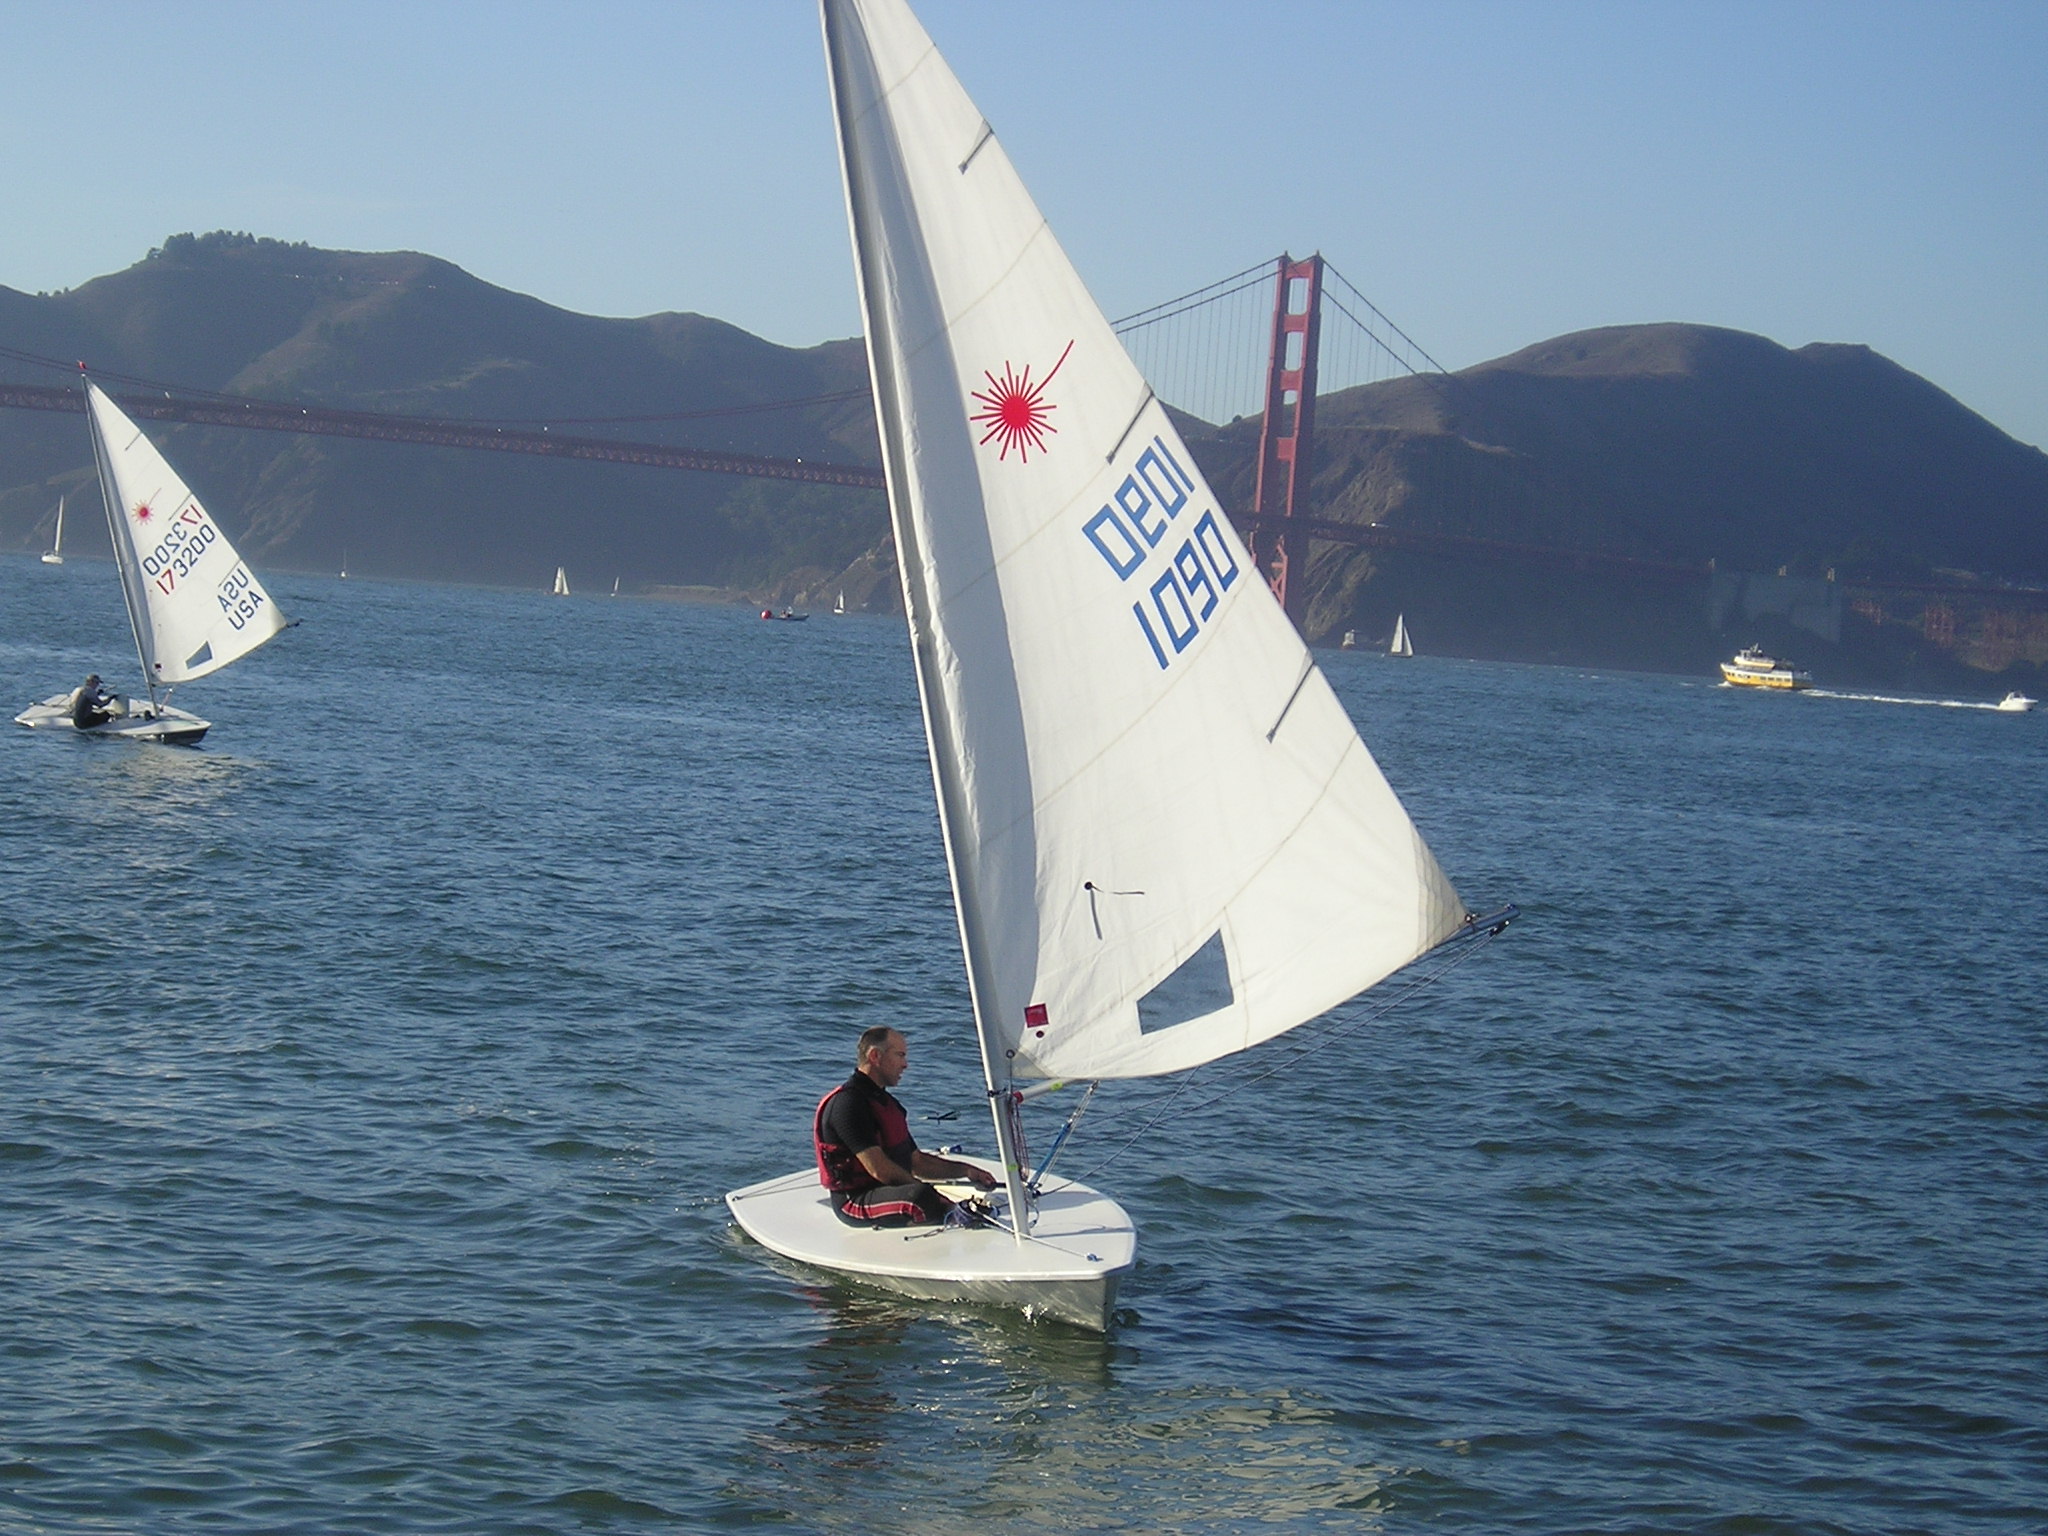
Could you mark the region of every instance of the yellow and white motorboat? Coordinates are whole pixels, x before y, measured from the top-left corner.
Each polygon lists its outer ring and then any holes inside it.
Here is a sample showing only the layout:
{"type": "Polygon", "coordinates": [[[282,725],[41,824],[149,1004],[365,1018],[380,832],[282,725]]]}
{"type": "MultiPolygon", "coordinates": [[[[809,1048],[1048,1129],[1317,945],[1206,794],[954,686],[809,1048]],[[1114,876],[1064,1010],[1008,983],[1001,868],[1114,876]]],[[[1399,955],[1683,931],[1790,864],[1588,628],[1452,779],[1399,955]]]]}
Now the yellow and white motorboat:
{"type": "Polygon", "coordinates": [[[1796,668],[1792,662],[1771,657],[1754,646],[1739,651],[1734,659],[1719,664],[1725,683],[1732,686],[1785,690],[1805,689],[1812,685],[1811,675],[1796,668]]]}

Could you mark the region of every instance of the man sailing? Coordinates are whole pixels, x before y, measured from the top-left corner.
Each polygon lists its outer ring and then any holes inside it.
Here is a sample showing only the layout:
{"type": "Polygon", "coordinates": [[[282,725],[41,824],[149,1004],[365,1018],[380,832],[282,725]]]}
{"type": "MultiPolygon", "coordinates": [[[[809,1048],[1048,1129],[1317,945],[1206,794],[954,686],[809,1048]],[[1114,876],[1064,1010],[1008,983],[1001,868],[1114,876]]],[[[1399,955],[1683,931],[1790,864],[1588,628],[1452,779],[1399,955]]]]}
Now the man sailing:
{"type": "Polygon", "coordinates": [[[955,1203],[932,1187],[932,1180],[967,1180],[982,1189],[994,1188],[997,1179],[981,1167],[928,1153],[916,1147],[903,1106],[890,1093],[907,1068],[907,1042],[901,1033],[885,1025],[867,1029],[858,1039],[856,1072],[821,1099],[814,1116],[814,1143],[821,1178],[841,1219],[853,1225],[886,1227],[943,1222],[955,1203]]]}

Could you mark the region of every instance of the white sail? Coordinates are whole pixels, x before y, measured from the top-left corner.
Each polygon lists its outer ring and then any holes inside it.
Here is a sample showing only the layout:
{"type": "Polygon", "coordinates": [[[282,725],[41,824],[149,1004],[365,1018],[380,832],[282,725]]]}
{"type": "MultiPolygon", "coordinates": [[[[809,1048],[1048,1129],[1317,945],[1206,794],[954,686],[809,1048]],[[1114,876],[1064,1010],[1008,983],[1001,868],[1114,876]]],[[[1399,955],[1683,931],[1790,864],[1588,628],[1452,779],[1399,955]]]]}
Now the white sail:
{"type": "Polygon", "coordinates": [[[145,675],[152,687],[183,682],[217,670],[257,647],[285,626],[285,618],[201,503],[135,424],[111,399],[87,380],[88,410],[112,542],[145,675]]]}
{"type": "Polygon", "coordinates": [[[1396,624],[1388,652],[1395,657],[1410,657],[1414,654],[1412,644],[1405,626],[1404,616],[1398,614],[1396,624]]]}
{"type": "Polygon", "coordinates": [[[62,549],[62,541],[66,498],[61,494],[57,512],[53,544],[51,550],[42,556],[42,563],[58,565],[63,564],[62,549]]]}
{"type": "Polygon", "coordinates": [[[825,31],[900,567],[976,1017],[991,1078],[1138,1076],[1192,1066],[1288,1030],[1372,984],[1455,931],[1465,911],[1257,571],[1162,409],[1095,306],[979,113],[901,0],[823,0],[825,31]]]}
{"type": "Polygon", "coordinates": [[[570,590],[566,576],[565,568],[558,566],[554,579],[552,591],[553,595],[570,595],[570,590]]]}

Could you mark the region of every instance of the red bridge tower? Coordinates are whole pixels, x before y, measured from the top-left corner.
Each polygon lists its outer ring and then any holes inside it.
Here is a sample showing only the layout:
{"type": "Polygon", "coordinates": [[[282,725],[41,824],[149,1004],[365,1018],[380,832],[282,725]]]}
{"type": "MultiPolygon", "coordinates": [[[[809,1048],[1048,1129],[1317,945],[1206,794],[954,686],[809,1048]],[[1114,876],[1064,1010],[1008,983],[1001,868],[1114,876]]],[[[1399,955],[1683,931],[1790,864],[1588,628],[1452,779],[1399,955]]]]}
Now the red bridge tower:
{"type": "Polygon", "coordinates": [[[1305,584],[1288,579],[1295,560],[1307,562],[1307,530],[1289,527],[1299,508],[1306,517],[1308,483],[1312,470],[1313,434],[1320,307],[1324,263],[1319,254],[1297,262],[1284,253],[1278,258],[1275,309],[1250,542],[1252,556],[1298,630],[1304,625],[1305,584]]]}

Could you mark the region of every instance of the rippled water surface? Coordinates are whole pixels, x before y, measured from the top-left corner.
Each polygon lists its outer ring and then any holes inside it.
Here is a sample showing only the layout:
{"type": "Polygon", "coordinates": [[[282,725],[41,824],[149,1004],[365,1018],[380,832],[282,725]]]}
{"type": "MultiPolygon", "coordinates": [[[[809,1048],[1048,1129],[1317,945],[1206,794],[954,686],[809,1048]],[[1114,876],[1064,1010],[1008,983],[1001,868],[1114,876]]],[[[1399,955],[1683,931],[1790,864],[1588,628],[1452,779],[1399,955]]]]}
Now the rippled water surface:
{"type": "MultiPolygon", "coordinates": [[[[2048,1062],[2041,1019],[2048,966],[2048,718],[1745,695],[1677,679],[1331,654],[1329,675],[1469,903],[1520,902],[1527,920],[1432,988],[1362,1027],[1373,998],[1306,1033],[1325,1047],[1260,1083],[1304,1034],[1201,1072],[1156,1129],[1098,1175],[1140,1220],[1142,1254],[1111,1341],[993,1313],[934,1313],[782,1268],[730,1233],[716,1193],[805,1163],[808,1110],[873,1021],[910,1031],[909,1097],[926,1142],[984,1137],[959,961],[905,646],[897,622],[862,617],[773,626],[730,610],[284,576],[272,588],[303,625],[178,699],[217,723],[194,751],[12,733],[0,764],[0,1530],[257,1532],[908,1531],[2022,1532],[2048,1524],[2048,1062]]],[[[111,567],[0,558],[0,691],[13,709],[98,671],[133,671],[111,567]]],[[[1174,1085],[1121,1084],[1097,1095],[1068,1171],[1109,1159],[1174,1085]]]]}

